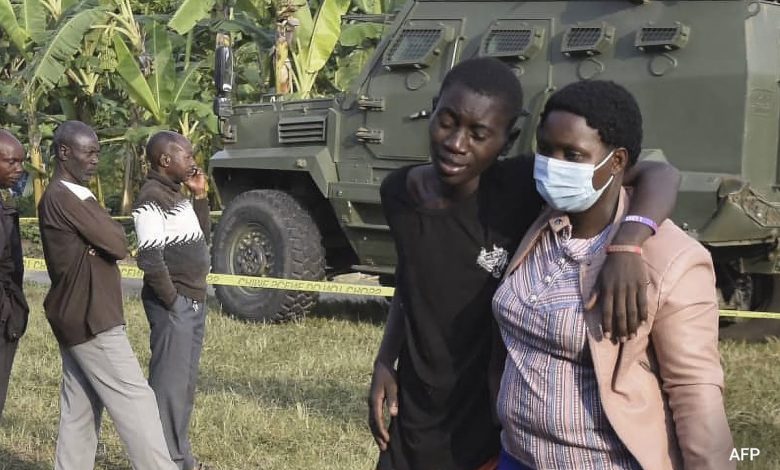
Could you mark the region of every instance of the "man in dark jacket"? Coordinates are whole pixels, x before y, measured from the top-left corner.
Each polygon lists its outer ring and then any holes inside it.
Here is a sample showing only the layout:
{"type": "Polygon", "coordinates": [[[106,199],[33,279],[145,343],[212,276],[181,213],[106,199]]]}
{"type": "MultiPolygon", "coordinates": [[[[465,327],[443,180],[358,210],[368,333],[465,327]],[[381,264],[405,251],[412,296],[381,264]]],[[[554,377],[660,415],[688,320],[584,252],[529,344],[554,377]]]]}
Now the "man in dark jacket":
{"type": "MultiPolygon", "coordinates": [[[[29,311],[23,291],[23,264],[18,213],[12,204],[0,202],[0,417],[4,409],[12,366],[19,341],[25,330],[29,311]]],[[[8,131],[0,130],[0,188],[8,189],[14,186],[20,179],[24,172],[22,165],[25,153],[21,143],[8,131]]]]}
{"type": "Polygon", "coordinates": [[[150,345],[151,351],[149,382],[156,395],[166,440],[172,458],[181,470],[190,470],[204,468],[195,460],[188,435],[190,419],[193,408],[199,361],[204,338],[206,311],[206,279],[210,266],[208,242],[210,226],[205,174],[194,164],[192,144],[183,136],[171,131],[163,131],[152,136],[148,143],[146,152],[151,168],[136,201],[133,213],[138,241],[137,265],[144,273],[142,300],[151,329],[150,345]],[[193,198],[182,195],[182,187],[186,187],[193,198]]]}
{"type": "Polygon", "coordinates": [[[93,469],[103,407],[109,411],[134,469],[176,470],[166,448],[155,397],[145,378],[127,337],[122,303],[121,278],[117,262],[127,256],[127,245],[123,227],[109,216],[86,185],[97,172],[100,144],[94,131],[81,121],[67,121],[58,127],[54,135],[56,166],[54,174],[38,206],[41,236],[51,287],[44,301],[45,313],[60,346],[63,375],[60,400],[60,419],[54,470],[93,469]]]}

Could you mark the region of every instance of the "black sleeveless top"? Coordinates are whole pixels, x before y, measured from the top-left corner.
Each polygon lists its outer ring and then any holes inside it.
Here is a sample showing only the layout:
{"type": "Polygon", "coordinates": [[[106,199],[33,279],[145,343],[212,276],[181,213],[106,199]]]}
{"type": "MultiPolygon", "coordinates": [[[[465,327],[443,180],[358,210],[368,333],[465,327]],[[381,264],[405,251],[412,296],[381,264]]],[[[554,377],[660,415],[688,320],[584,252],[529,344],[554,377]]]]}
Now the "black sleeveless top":
{"type": "Polygon", "coordinates": [[[381,187],[382,204],[395,242],[398,255],[397,283],[405,308],[405,342],[399,357],[398,373],[399,393],[399,414],[391,425],[389,450],[380,456],[379,468],[383,470],[473,470],[499,453],[499,426],[494,418],[494,404],[488,389],[488,368],[492,343],[493,316],[491,310],[491,301],[505,268],[525,232],[541,210],[541,200],[535,189],[532,157],[519,157],[497,162],[481,176],[479,189],[466,199],[445,209],[428,209],[417,206],[408,193],[406,179],[411,166],[395,171],[385,179],[381,187]]]}

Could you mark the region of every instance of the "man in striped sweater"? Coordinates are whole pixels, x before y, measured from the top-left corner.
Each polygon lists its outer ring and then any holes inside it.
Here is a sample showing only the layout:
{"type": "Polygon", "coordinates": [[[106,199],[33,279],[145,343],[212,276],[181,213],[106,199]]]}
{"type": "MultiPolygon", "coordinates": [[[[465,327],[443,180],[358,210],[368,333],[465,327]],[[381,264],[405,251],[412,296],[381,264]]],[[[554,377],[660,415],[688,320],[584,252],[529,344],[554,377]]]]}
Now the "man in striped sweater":
{"type": "Polygon", "coordinates": [[[192,146],[186,138],[174,132],[163,131],[152,136],[147,145],[146,152],[150,165],[149,173],[136,201],[133,214],[138,241],[137,265],[144,273],[142,300],[151,329],[150,347],[151,351],[149,382],[156,395],[166,441],[173,461],[183,470],[203,468],[194,458],[188,436],[190,419],[193,408],[199,361],[204,337],[206,309],[206,277],[210,268],[208,241],[210,226],[205,174],[195,165],[192,146]],[[193,199],[185,197],[181,192],[182,186],[187,186],[193,199]]]}

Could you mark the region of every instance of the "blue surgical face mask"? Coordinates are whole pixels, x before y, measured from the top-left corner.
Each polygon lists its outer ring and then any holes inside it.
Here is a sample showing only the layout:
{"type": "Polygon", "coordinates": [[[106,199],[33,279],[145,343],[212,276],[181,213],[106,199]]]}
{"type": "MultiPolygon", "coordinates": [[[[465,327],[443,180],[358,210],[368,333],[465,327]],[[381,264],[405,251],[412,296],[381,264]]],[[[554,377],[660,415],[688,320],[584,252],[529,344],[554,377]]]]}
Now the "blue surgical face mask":
{"type": "Polygon", "coordinates": [[[576,213],[585,211],[593,206],[614,179],[614,174],[601,189],[594,189],[592,181],[595,172],[610,160],[615,150],[613,150],[597,165],[573,162],[551,158],[537,153],[535,156],[534,175],[537,190],[549,206],[558,210],[570,213],[576,213]]]}

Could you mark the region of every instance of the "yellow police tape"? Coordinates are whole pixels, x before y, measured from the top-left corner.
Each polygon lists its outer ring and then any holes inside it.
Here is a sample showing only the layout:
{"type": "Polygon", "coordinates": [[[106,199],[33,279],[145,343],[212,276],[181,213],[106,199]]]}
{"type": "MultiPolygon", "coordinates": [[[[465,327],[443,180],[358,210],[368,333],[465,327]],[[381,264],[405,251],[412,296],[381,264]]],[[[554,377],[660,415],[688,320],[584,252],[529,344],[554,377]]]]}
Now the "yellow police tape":
{"type": "Polygon", "coordinates": [[[733,310],[720,310],[720,316],[742,318],[765,319],[771,319],[780,320],[780,313],[766,312],[741,311],[733,310]]]}
{"type": "MultiPolygon", "coordinates": [[[[207,283],[215,285],[223,285],[244,287],[329,293],[349,295],[381,296],[390,297],[394,294],[394,288],[388,287],[328,282],[287,279],[267,277],[246,276],[212,273],[207,276],[207,283]]],[[[780,320],[780,313],[727,310],[720,310],[720,315],[727,317],[762,319],[773,319],[780,320]]],[[[136,267],[125,265],[119,265],[122,277],[132,279],[143,279],[143,272],[136,267]]],[[[25,269],[31,271],[46,271],[45,259],[24,258],[25,269]]]]}
{"type": "MultiPolygon", "coordinates": [[[[394,289],[390,287],[329,282],[312,281],[266,277],[245,276],[224,274],[212,274],[207,275],[207,282],[210,284],[271,289],[329,293],[350,295],[383,296],[389,297],[393,295],[394,289]]],[[[24,263],[25,269],[29,271],[46,271],[45,259],[25,258],[24,263]]],[[[132,279],[143,279],[143,272],[136,267],[124,265],[119,266],[122,277],[132,279]]]]}

